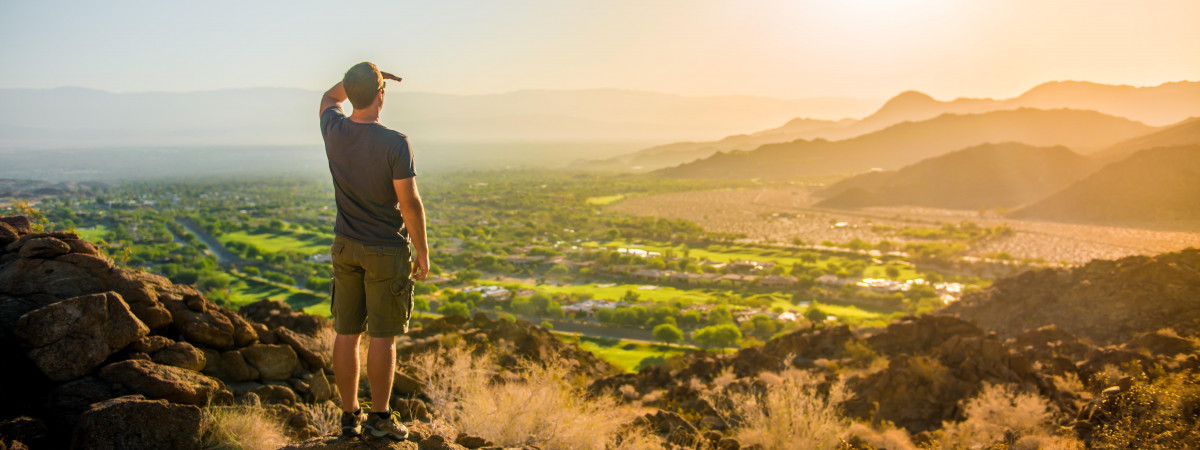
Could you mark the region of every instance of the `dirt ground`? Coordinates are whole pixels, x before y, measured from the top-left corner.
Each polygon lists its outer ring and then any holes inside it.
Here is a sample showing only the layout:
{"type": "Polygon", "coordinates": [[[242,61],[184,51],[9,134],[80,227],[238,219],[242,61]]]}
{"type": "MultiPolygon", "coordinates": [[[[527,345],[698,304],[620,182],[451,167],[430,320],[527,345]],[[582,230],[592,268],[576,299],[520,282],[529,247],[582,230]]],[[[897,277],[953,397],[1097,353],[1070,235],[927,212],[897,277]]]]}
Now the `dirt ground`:
{"type": "Polygon", "coordinates": [[[979,256],[997,252],[1006,252],[1016,258],[1040,258],[1049,262],[1084,263],[1093,259],[1110,259],[1137,254],[1153,254],[1200,246],[1200,224],[1148,224],[1161,229],[1075,224],[1008,219],[993,211],[973,211],[910,207],[867,208],[859,210],[814,209],[808,206],[816,202],[806,188],[722,190],[671,193],[627,198],[609,207],[614,211],[636,215],[688,219],[711,231],[743,233],[755,241],[786,243],[798,238],[807,243],[819,243],[827,239],[840,244],[856,238],[875,243],[885,239],[897,243],[906,241],[895,236],[872,231],[873,224],[897,228],[939,226],[945,223],[973,222],[982,226],[1006,224],[1016,231],[1013,236],[991,240],[973,247],[969,254],[979,256]],[[839,222],[845,222],[845,226],[833,226],[839,222]]]}

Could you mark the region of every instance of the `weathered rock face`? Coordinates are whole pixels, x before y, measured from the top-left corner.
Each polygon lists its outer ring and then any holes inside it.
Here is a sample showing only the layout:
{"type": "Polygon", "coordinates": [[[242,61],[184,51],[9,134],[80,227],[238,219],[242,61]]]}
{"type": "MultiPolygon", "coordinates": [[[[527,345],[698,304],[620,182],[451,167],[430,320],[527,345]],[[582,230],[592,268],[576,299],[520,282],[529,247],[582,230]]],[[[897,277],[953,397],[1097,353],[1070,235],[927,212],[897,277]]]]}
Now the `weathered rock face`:
{"type": "Polygon", "coordinates": [[[134,316],[120,296],[112,292],[68,299],[30,312],[21,317],[16,325],[16,333],[30,349],[27,356],[50,378],[57,381],[69,380],[83,375],[95,368],[112,354],[148,334],[150,330],[134,316]]]}
{"type": "Polygon", "coordinates": [[[171,404],[163,400],[148,400],[141,396],[126,396],[95,404],[82,416],[72,439],[72,448],[103,449],[200,449],[200,435],[201,413],[196,406],[171,404]]]}
{"type": "Polygon", "coordinates": [[[174,403],[204,405],[222,386],[220,382],[196,372],[171,366],[167,366],[144,360],[127,360],[105,366],[99,373],[100,378],[119,385],[126,389],[153,399],[163,399],[174,403]]]}
{"type": "Polygon", "coordinates": [[[283,327],[279,327],[273,330],[279,341],[292,347],[295,352],[311,367],[316,368],[322,368],[331,367],[332,363],[332,355],[324,349],[320,342],[314,338],[300,334],[283,327]]]}
{"type": "Polygon", "coordinates": [[[288,345],[277,345],[255,344],[240,350],[241,355],[245,358],[246,362],[257,370],[263,380],[285,380],[289,379],[298,366],[299,361],[296,352],[288,345]]]}
{"type": "Polygon", "coordinates": [[[18,255],[22,258],[50,258],[69,253],[71,248],[68,244],[58,239],[51,237],[44,237],[28,240],[20,249],[18,255]]]}
{"type": "Polygon", "coordinates": [[[254,367],[248,364],[240,351],[233,350],[221,353],[218,365],[220,373],[224,375],[228,380],[239,382],[256,380],[260,378],[260,372],[254,367]]]}
{"type": "Polygon", "coordinates": [[[159,364],[173,366],[197,372],[203,370],[206,364],[204,353],[187,342],[178,342],[151,354],[151,360],[159,364]]]}

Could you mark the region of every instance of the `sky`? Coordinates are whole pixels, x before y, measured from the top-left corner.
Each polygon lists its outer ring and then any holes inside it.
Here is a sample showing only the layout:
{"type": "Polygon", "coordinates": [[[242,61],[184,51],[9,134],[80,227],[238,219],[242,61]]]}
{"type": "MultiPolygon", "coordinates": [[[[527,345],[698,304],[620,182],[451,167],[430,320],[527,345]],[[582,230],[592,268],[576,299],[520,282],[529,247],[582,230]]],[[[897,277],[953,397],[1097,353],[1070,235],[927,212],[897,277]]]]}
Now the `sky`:
{"type": "Polygon", "coordinates": [[[822,97],[886,98],[913,88],[945,100],[957,97],[1010,97],[1050,80],[1079,80],[1145,86],[1200,77],[1200,1],[927,0],[633,1],[622,0],[414,1],[85,1],[78,2],[1,0],[0,15],[0,88],[86,87],[118,92],[207,90],[254,87],[291,87],[323,91],[337,81],[348,67],[364,59],[405,78],[404,87],[413,91],[458,94],[485,94],[527,89],[631,89],[695,96],[740,94],[789,98],[822,97]]]}

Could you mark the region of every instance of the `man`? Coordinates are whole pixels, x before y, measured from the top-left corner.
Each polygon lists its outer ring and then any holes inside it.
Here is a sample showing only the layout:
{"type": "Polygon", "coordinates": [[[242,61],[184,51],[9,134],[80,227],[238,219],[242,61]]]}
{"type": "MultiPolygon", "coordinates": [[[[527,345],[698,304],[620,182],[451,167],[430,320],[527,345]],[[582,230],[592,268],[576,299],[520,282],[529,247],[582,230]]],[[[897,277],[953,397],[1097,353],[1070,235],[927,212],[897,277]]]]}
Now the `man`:
{"type": "Polygon", "coordinates": [[[427,276],[429,265],[424,210],[416,185],[413,158],[406,136],[382,125],[379,116],[385,97],[385,79],[400,82],[401,78],[379,71],[375,65],[364,62],[351,67],[342,80],[323,95],[320,107],[320,124],[334,186],[337,210],[334,241],[331,250],[333,268],[332,309],[336,338],[333,352],[336,383],[340,392],[343,411],[341,420],[343,437],[359,435],[362,414],[357,395],[359,376],[359,339],[364,330],[368,335],[367,373],[371,394],[371,411],[361,428],[373,435],[399,441],[407,438],[409,430],[392,416],[390,404],[396,355],[393,337],[407,332],[413,305],[413,282],[427,276]],[[340,105],[348,98],[354,110],[347,118],[340,105]],[[410,262],[410,240],[416,254],[410,262]]]}

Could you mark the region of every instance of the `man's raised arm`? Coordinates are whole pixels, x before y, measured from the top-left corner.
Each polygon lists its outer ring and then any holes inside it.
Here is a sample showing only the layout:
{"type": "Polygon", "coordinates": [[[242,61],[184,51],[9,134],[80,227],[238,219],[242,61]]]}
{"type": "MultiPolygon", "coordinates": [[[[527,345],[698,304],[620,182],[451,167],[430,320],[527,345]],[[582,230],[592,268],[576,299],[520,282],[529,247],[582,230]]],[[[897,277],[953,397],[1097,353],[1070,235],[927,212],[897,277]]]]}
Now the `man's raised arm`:
{"type": "Polygon", "coordinates": [[[417,280],[424,279],[429,273],[429,255],[426,234],[425,212],[423,206],[414,177],[410,177],[405,179],[393,180],[399,206],[405,226],[416,253],[413,266],[412,277],[417,280]]]}
{"type": "Polygon", "coordinates": [[[338,83],[325,92],[322,98],[319,113],[318,111],[319,117],[328,108],[332,106],[339,105],[348,98],[342,82],[338,82],[338,83]]]}

